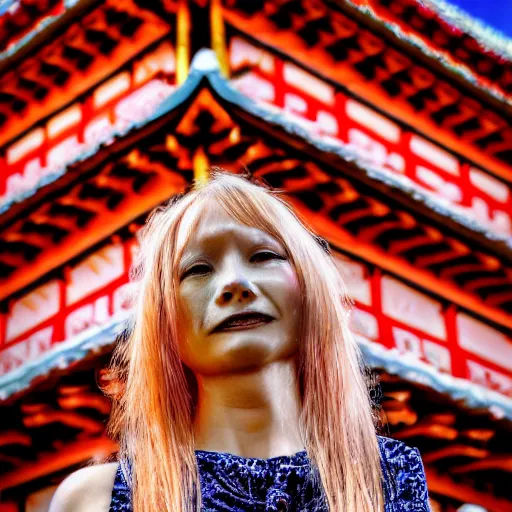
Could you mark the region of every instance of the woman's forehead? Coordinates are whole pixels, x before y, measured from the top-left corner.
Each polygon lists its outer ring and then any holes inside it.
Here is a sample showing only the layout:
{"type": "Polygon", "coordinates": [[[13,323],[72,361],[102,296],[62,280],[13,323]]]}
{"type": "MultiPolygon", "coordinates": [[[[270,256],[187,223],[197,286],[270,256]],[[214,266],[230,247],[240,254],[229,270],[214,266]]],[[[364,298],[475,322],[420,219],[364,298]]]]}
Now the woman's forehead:
{"type": "Polygon", "coordinates": [[[188,234],[183,246],[184,250],[200,247],[204,247],[213,241],[224,238],[227,240],[237,238],[245,239],[259,243],[268,242],[273,242],[279,245],[281,244],[270,234],[256,227],[241,222],[233,216],[220,205],[215,200],[201,207],[196,213],[194,222],[188,222],[189,226],[188,234]]]}

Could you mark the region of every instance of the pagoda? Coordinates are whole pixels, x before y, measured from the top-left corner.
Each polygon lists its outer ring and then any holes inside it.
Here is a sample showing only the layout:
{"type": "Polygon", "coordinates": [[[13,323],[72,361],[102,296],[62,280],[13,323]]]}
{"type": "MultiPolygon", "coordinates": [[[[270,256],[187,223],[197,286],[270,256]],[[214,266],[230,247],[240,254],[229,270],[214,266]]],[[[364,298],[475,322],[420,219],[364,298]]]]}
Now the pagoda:
{"type": "Polygon", "coordinates": [[[137,234],[152,210],[196,181],[207,180],[211,165],[237,172],[244,168],[282,191],[315,231],[328,240],[353,302],[350,324],[368,365],[380,379],[381,434],[404,441],[422,452],[433,512],[512,511],[512,42],[441,0],[5,0],[0,9],[0,512],[44,512],[59,481],[81,466],[115,456],[117,445],[104,434],[111,403],[99,390],[115,342],[121,338],[130,308],[130,266],[138,249],[137,234]]]}

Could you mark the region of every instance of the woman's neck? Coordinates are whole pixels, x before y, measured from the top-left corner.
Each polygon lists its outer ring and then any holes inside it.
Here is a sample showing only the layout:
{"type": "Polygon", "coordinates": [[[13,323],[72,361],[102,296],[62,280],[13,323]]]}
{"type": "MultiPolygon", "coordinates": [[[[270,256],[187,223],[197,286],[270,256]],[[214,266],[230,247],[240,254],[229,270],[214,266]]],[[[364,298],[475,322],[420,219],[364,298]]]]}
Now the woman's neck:
{"type": "Polygon", "coordinates": [[[299,417],[301,409],[301,403],[296,374],[295,357],[274,362],[249,372],[211,376],[198,375],[198,403],[194,423],[195,449],[231,453],[245,457],[264,459],[284,455],[292,455],[304,449],[299,429],[299,417]]]}

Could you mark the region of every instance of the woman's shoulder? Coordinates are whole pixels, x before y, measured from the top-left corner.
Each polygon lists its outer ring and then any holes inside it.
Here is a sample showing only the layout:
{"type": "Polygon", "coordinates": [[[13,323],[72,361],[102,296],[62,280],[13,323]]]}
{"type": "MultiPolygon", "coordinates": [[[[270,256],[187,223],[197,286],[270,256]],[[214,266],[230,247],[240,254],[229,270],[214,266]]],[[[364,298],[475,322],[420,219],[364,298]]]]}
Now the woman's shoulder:
{"type": "Polygon", "coordinates": [[[100,464],[83,468],[78,470],[66,477],[58,487],[53,497],[50,505],[49,512],[108,512],[110,507],[113,486],[118,466],[118,462],[112,463],[100,464]]]}
{"type": "Polygon", "coordinates": [[[390,500],[400,504],[400,510],[430,512],[429,499],[425,471],[419,450],[406,444],[402,441],[379,435],[378,439],[381,452],[384,478],[390,500]]]}

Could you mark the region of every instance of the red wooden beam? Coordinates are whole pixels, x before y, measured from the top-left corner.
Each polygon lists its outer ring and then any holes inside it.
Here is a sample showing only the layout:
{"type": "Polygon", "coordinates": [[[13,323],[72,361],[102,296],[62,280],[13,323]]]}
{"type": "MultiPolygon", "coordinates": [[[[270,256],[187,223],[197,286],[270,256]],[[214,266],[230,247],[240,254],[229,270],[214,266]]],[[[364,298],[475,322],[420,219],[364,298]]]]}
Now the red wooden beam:
{"type": "Polygon", "coordinates": [[[471,503],[479,505],[491,512],[503,512],[510,509],[510,501],[496,497],[490,494],[480,492],[467,485],[455,482],[447,476],[438,474],[433,468],[425,467],[428,488],[429,492],[436,493],[467,503],[471,503]]]}
{"type": "Polygon", "coordinates": [[[104,437],[94,439],[90,439],[76,442],[65,446],[56,453],[42,455],[36,462],[27,464],[8,473],[4,474],[0,480],[0,491],[11,488],[75,465],[83,463],[93,458],[99,460],[103,459],[117,450],[118,446],[112,441],[104,437]]]}

